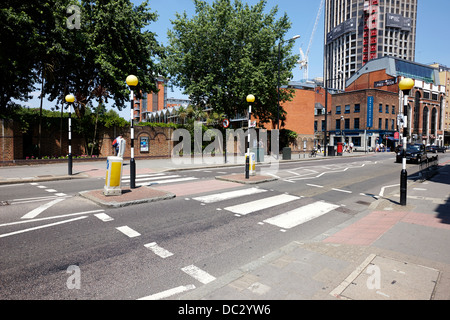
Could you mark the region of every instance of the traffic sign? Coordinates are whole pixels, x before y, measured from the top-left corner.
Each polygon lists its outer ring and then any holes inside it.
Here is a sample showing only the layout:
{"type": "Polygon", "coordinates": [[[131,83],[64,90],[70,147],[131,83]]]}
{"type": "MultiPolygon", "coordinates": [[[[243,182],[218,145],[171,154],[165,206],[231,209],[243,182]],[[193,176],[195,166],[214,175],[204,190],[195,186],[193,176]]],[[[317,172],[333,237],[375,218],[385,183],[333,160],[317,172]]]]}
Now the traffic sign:
{"type": "Polygon", "coordinates": [[[222,123],[222,124],[224,128],[228,128],[230,124],[230,121],[228,119],[224,119],[222,123]]]}

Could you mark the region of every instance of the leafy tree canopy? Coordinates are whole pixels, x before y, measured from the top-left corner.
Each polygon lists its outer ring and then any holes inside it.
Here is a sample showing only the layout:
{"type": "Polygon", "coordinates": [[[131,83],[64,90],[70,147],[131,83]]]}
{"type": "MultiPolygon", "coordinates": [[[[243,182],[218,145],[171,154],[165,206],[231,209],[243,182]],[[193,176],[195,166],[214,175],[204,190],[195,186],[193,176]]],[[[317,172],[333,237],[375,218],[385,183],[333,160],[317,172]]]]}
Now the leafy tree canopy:
{"type": "MultiPolygon", "coordinates": [[[[201,107],[209,106],[219,113],[224,113],[230,117],[239,114],[244,114],[248,108],[245,97],[252,93],[256,98],[252,112],[263,123],[277,118],[277,77],[279,69],[281,84],[287,84],[287,79],[292,77],[292,71],[299,57],[291,54],[293,43],[288,41],[282,41],[291,25],[286,13],[277,20],[278,8],[274,7],[266,14],[266,1],[262,0],[252,7],[239,0],[216,0],[211,5],[202,0],[194,0],[195,8],[195,15],[189,19],[186,13],[177,13],[172,23],[173,29],[168,31],[169,43],[165,63],[171,80],[189,95],[194,104],[201,107]],[[280,55],[277,54],[280,47],[280,55]]],[[[280,101],[290,100],[293,94],[292,90],[280,90],[280,101]]],[[[285,112],[281,109],[281,115],[285,112]]]]}

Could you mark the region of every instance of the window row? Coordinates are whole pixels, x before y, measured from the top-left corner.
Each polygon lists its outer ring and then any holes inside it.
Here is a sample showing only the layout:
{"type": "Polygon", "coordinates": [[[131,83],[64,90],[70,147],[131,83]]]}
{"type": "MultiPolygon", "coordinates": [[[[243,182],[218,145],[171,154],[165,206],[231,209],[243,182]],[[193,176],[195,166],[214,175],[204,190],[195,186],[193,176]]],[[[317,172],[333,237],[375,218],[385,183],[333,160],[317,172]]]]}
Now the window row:
{"type": "MultiPolygon", "coordinates": [[[[379,104],[379,113],[383,113],[385,111],[386,114],[392,113],[390,114],[396,114],[396,107],[387,105],[385,107],[383,104],[379,104]]],[[[355,104],[353,108],[353,113],[360,113],[360,104],[355,104]]],[[[348,114],[351,113],[351,106],[349,105],[345,105],[344,110],[344,114],[348,114]]],[[[341,106],[336,106],[335,113],[336,114],[340,114],[342,113],[341,106]]]]}

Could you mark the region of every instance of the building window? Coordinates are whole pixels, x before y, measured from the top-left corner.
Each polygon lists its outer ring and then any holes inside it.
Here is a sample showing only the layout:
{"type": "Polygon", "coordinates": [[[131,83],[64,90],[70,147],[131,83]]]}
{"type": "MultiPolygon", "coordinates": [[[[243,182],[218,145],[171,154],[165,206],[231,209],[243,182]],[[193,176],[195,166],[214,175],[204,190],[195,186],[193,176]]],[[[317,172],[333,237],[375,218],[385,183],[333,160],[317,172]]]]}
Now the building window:
{"type": "Polygon", "coordinates": [[[346,114],[350,113],[350,105],[346,105],[345,108],[345,112],[346,114]]]}
{"type": "Polygon", "coordinates": [[[391,119],[391,130],[395,130],[395,120],[393,119],[391,119]]]}
{"type": "Polygon", "coordinates": [[[392,106],[392,114],[395,114],[395,106],[392,106]]]}
{"type": "Polygon", "coordinates": [[[354,118],[354,129],[360,129],[360,119],[358,118],[354,118]]]}
{"type": "Polygon", "coordinates": [[[381,104],[379,104],[379,113],[383,113],[383,105],[381,104]]]}
{"type": "Polygon", "coordinates": [[[336,106],[336,114],[341,114],[341,106],[336,106]]]}
{"type": "Polygon", "coordinates": [[[336,119],[335,121],[336,125],[336,130],[340,130],[341,128],[341,124],[340,126],[341,120],[340,119],[336,119]]]}
{"type": "Polygon", "coordinates": [[[318,124],[317,121],[314,121],[314,131],[316,132],[318,128],[318,124]]]}
{"type": "Polygon", "coordinates": [[[360,111],[360,104],[355,104],[354,108],[354,112],[357,113],[361,112],[360,111]]]}
{"type": "Polygon", "coordinates": [[[352,137],[352,141],[355,147],[361,147],[361,137],[352,137]]]}
{"type": "Polygon", "coordinates": [[[344,124],[344,129],[346,130],[350,129],[350,119],[345,119],[344,124]]]}
{"type": "Polygon", "coordinates": [[[386,105],[386,109],[384,110],[386,110],[386,114],[389,114],[389,107],[390,106],[386,105]]]}
{"type": "Polygon", "coordinates": [[[378,123],[378,127],[381,131],[382,127],[382,120],[380,117],[378,123]]]}
{"type": "Polygon", "coordinates": [[[388,130],[389,130],[389,126],[388,119],[385,119],[385,129],[388,130]]]}

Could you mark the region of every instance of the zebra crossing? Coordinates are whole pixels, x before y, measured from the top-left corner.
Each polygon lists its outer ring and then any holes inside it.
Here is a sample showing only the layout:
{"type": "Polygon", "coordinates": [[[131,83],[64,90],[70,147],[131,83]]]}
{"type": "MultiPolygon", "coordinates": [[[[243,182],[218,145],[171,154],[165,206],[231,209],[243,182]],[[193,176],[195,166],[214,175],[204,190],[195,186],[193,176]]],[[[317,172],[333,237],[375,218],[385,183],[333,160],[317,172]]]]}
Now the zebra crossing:
{"type": "MultiPolygon", "coordinates": [[[[253,187],[243,189],[201,196],[191,198],[194,200],[201,202],[201,204],[223,204],[223,201],[232,200],[239,203],[222,208],[225,210],[233,213],[237,216],[244,216],[255,212],[277,207],[283,207],[284,204],[294,203],[305,197],[286,194],[282,194],[267,196],[268,190],[260,188],[253,187]],[[246,197],[251,195],[256,195],[264,198],[248,201],[246,197]]],[[[326,214],[340,207],[341,206],[320,200],[307,204],[301,204],[299,201],[299,206],[291,210],[279,213],[269,218],[263,220],[260,224],[266,223],[285,229],[290,229],[326,214]]]]}
{"type": "MultiPolygon", "coordinates": [[[[158,173],[152,174],[140,174],[136,175],[135,180],[135,186],[144,186],[164,184],[196,180],[199,178],[193,177],[187,177],[176,174],[158,173]]],[[[123,185],[130,185],[130,176],[123,176],[121,181],[123,185]]]]}

